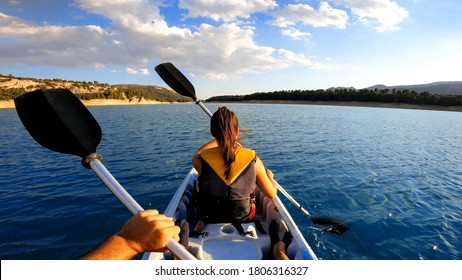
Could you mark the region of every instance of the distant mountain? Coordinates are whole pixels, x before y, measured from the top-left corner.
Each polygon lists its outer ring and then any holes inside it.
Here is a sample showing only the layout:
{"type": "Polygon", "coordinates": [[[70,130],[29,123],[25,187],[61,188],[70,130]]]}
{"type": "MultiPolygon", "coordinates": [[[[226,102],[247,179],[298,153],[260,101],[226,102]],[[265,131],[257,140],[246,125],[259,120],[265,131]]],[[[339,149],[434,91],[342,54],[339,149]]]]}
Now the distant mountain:
{"type": "Polygon", "coordinates": [[[391,86],[386,86],[382,84],[377,85],[366,88],[368,89],[387,89],[406,90],[415,91],[419,93],[424,92],[429,92],[434,94],[447,95],[462,95],[462,81],[449,81],[445,82],[438,82],[426,84],[407,85],[391,86]]]}
{"type": "Polygon", "coordinates": [[[355,90],[355,88],[353,87],[331,87],[326,90],[355,90]]]}

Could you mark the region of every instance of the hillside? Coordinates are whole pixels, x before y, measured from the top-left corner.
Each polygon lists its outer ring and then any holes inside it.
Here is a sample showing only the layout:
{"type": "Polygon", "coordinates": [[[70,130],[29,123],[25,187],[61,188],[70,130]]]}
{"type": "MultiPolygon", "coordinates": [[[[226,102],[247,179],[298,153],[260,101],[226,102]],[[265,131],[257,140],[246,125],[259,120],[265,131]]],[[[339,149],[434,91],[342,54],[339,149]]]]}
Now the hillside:
{"type": "Polygon", "coordinates": [[[393,86],[377,85],[366,88],[372,90],[377,89],[381,90],[385,89],[394,90],[392,89],[404,91],[403,90],[415,91],[419,93],[426,92],[442,95],[462,95],[462,81],[450,81],[446,82],[438,82],[426,84],[406,85],[393,86]]]}
{"type": "Polygon", "coordinates": [[[213,102],[228,101],[235,102],[262,101],[266,102],[270,101],[277,102],[334,102],[346,104],[349,103],[361,104],[372,103],[376,105],[382,105],[400,107],[404,105],[421,106],[438,106],[453,110],[460,110],[462,107],[462,81],[455,81],[453,82],[439,82],[427,84],[403,86],[393,86],[377,85],[362,89],[356,89],[353,87],[332,87],[327,89],[309,90],[287,90],[271,92],[259,92],[246,95],[224,96],[218,96],[207,99],[208,102],[213,102]]]}
{"type": "Polygon", "coordinates": [[[149,96],[158,101],[165,102],[190,102],[191,99],[180,95],[173,91],[164,87],[147,85],[129,84],[117,84],[119,85],[114,85],[114,87],[122,89],[126,92],[130,92],[135,93],[142,92],[145,96],[149,96]]]}
{"type": "Polygon", "coordinates": [[[7,76],[0,74],[0,100],[11,100],[15,97],[24,93],[38,89],[67,88],[82,100],[102,99],[133,100],[144,100],[164,102],[189,102],[190,100],[166,88],[158,86],[134,85],[112,85],[100,83],[96,81],[92,82],[78,81],[70,81],[59,79],[42,79],[15,77],[11,75],[7,76]]]}
{"type": "Polygon", "coordinates": [[[408,104],[426,106],[434,106],[453,107],[462,107],[462,95],[443,95],[426,92],[419,93],[415,91],[409,90],[381,89],[377,88],[371,89],[363,89],[357,90],[353,88],[333,88],[326,90],[321,89],[317,90],[289,90],[269,92],[259,92],[247,95],[218,96],[207,99],[208,102],[239,102],[260,101],[269,102],[267,101],[280,102],[282,101],[289,102],[351,102],[367,104],[368,103],[393,104],[397,107],[397,104],[408,104]]]}

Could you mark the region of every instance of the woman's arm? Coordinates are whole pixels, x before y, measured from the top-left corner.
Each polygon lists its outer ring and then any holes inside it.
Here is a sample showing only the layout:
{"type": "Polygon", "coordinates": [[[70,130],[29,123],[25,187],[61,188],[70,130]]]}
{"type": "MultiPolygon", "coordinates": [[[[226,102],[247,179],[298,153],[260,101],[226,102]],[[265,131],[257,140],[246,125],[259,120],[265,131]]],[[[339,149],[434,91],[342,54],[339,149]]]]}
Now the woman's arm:
{"type": "Polygon", "coordinates": [[[277,195],[277,186],[273,178],[274,176],[271,170],[265,168],[262,161],[257,157],[256,163],[255,164],[255,168],[257,184],[260,190],[268,197],[272,199],[273,198],[277,195]]]}
{"type": "Polygon", "coordinates": [[[192,161],[193,167],[197,170],[200,175],[201,173],[202,164],[200,158],[200,154],[202,150],[209,149],[215,147],[219,146],[218,145],[217,141],[214,139],[205,144],[199,148],[193,156],[192,161]]]}

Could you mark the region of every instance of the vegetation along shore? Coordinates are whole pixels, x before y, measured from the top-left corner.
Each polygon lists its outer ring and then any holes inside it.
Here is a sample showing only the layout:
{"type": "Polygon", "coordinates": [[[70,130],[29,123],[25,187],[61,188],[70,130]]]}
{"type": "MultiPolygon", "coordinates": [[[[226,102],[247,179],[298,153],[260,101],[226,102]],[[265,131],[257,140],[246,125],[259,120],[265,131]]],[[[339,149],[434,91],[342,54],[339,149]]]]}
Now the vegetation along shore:
{"type": "Polygon", "coordinates": [[[20,94],[38,89],[66,88],[75,94],[85,105],[92,106],[123,105],[155,104],[164,103],[171,103],[190,102],[190,99],[184,97],[166,88],[158,86],[135,85],[129,84],[112,85],[100,83],[96,81],[92,82],[72,81],[57,79],[42,79],[15,77],[11,75],[4,75],[0,74],[0,108],[14,108],[14,104],[13,99],[20,94]]]}
{"type": "Polygon", "coordinates": [[[324,90],[298,90],[267,92],[260,92],[247,95],[219,96],[207,99],[208,102],[234,102],[287,103],[331,105],[362,106],[425,109],[445,110],[454,111],[462,111],[462,94],[456,94],[462,91],[462,83],[460,83],[460,90],[454,90],[455,94],[440,94],[432,93],[427,91],[419,92],[410,89],[370,88],[365,89],[343,88],[335,88],[324,90]]]}
{"type": "MultiPolygon", "coordinates": [[[[300,104],[378,107],[458,111],[462,113],[462,82],[441,82],[426,85],[387,87],[379,85],[364,89],[346,88],[336,88],[313,90],[291,90],[268,92],[261,92],[245,95],[234,95],[218,96],[207,99],[206,102],[240,102],[300,104]]],[[[46,79],[24,78],[0,74],[0,108],[14,108],[13,98],[20,94],[42,88],[65,88],[71,90],[87,106],[134,105],[170,103],[183,103],[190,102],[190,100],[164,87],[128,84],[112,85],[96,82],[69,81],[60,79],[46,79]]]]}

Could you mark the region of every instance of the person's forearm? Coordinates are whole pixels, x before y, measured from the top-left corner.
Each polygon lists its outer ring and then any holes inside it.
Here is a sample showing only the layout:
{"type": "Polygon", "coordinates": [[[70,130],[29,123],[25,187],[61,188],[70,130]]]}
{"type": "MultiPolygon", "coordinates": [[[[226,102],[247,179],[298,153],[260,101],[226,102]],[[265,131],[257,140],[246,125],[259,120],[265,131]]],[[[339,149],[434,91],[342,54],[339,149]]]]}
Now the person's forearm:
{"type": "Polygon", "coordinates": [[[274,180],[274,176],[273,172],[269,169],[266,169],[266,173],[273,186],[275,192],[275,196],[276,196],[278,191],[278,187],[276,181],[274,180]]]}
{"type": "Polygon", "coordinates": [[[84,260],[127,260],[131,259],[139,253],[131,246],[130,247],[130,242],[116,234],[107,239],[105,242],[100,245],[94,250],[80,259],[84,260]]]}

